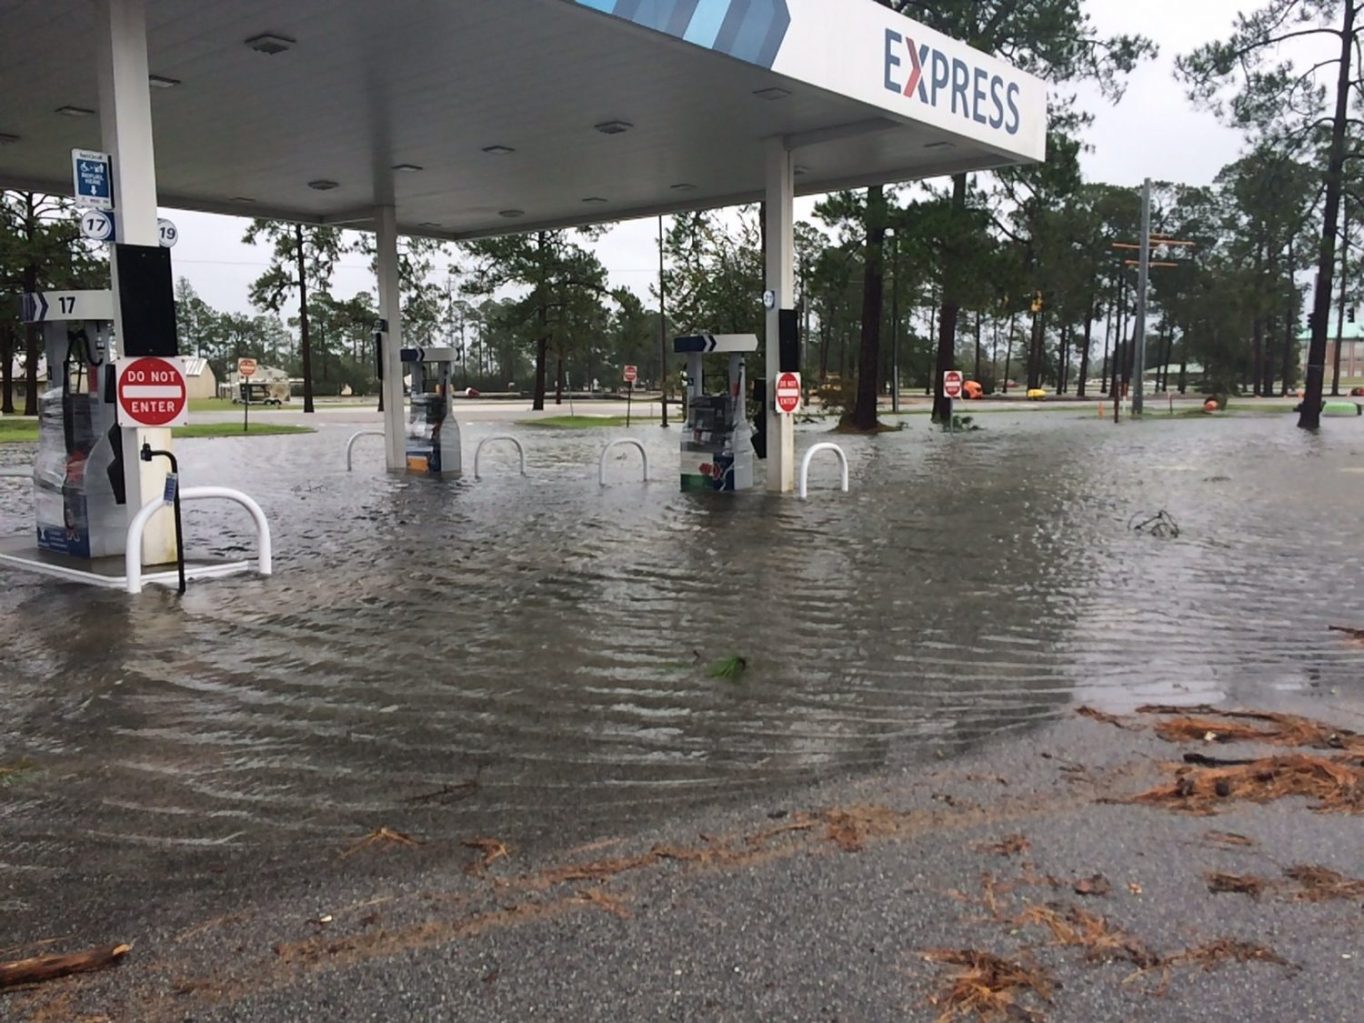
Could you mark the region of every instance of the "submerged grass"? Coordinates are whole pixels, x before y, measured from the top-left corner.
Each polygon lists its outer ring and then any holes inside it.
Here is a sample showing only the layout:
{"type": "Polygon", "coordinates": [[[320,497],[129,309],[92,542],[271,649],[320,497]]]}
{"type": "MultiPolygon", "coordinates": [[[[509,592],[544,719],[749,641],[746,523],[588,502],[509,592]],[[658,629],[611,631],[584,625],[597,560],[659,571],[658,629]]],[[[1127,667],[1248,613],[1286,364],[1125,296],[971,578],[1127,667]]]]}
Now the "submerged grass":
{"type": "MultiPolygon", "coordinates": [[[[621,427],[627,425],[627,417],[620,415],[557,415],[516,421],[518,426],[541,428],[572,429],[588,429],[608,427],[621,427]]],[[[632,414],[629,418],[631,426],[636,422],[658,420],[659,416],[646,410],[632,414]]]]}

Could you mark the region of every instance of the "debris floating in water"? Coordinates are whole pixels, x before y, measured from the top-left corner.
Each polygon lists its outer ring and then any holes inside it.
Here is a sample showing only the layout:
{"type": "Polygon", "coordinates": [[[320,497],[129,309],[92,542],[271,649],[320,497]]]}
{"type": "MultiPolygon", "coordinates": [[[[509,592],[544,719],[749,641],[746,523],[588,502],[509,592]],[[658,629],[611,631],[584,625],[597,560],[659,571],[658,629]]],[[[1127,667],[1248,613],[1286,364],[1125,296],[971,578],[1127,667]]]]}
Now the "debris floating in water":
{"type": "Polygon", "coordinates": [[[1180,529],[1171,515],[1166,510],[1162,509],[1153,515],[1143,512],[1136,513],[1129,519],[1128,528],[1133,531],[1147,534],[1160,538],[1178,538],[1180,534],[1180,529]]]}
{"type": "Polygon", "coordinates": [[[712,663],[708,671],[711,677],[727,681],[738,681],[747,667],[747,660],[741,656],[736,655],[712,663]]]}

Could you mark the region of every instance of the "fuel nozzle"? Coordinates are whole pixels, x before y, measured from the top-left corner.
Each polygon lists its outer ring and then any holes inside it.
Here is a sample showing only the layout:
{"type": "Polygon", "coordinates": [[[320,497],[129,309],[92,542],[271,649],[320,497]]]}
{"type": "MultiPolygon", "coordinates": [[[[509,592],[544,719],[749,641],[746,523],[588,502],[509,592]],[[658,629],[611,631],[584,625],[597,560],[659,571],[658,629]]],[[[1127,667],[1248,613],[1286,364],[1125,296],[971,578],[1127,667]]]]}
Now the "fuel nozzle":
{"type": "Polygon", "coordinates": [[[142,461],[150,463],[153,458],[153,451],[150,446],[149,442],[144,441],[140,453],[140,457],[142,461]]]}

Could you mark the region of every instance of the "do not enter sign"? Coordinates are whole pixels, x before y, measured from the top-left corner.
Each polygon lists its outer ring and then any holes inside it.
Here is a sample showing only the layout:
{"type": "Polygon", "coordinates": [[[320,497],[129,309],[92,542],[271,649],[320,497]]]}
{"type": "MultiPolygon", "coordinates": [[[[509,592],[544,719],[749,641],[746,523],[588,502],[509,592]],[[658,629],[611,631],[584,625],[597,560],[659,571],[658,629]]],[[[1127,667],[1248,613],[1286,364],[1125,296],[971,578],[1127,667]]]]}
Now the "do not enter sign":
{"type": "Polygon", "coordinates": [[[961,397],[963,386],[963,376],[961,372],[956,370],[944,371],[943,384],[943,391],[945,396],[950,399],[955,400],[961,397]]]}
{"type": "Polygon", "coordinates": [[[796,412],[800,405],[801,395],[800,375],[796,373],[786,372],[779,375],[776,382],[775,397],[777,408],[782,414],[790,414],[796,412]]]}
{"type": "Polygon", "coordinates": [[[625,365],[623,369],[623,377],[625,381],[632,384],[635,383],[638,377],[637,368],[635,365],[625,365]]]}
{"type": "Polygon", "coordinates": [[[187,389],[181,360],[176,358],[141,357],[117,361],[117,420],[121,427],[161,427],[183,424],[187,419],[187,389]]]}

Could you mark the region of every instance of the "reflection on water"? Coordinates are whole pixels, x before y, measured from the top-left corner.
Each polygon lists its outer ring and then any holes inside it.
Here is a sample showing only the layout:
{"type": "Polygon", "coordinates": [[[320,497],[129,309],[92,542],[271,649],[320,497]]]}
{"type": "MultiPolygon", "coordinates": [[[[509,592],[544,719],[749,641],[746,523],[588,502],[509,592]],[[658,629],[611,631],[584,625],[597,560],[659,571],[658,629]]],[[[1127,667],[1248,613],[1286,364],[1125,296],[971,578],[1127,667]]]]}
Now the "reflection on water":
{"type": "MultiPolygon", "coordinates": [[[[841,441],[852,457],[853,493],[823,491],[835,469],[824,464],[808,503],[763,494],[681,495],[674,478],[676,432],[641,426],[657,480],[640,486],[637,455],[621,450],[607,489],[596,486],[596,454],[608,433],[524,431],[532,477],[516,476],[512,450],[487,449],[483,483],[385,476],[377,445],[357,450],[357,473],[343,472],[347,427],[327,426],[314,436],[181,443],[186,480],[237,486],[258,497],[275,524],[277,576],[195,584],[183,600],[156,587],[137,599],[9,574],[0,598],[6,641],[0,663],[0,764],[28,757],[44,774],[0,793],[0,863],[39,883],[48,864],[79,860],[87,870],[145,870],[138,857],[174,856],[177,870],[228,852],[324,848],[383,823],[435,835],[543,836],[634,820],[823,774],[897,764],[1056,716],[1076,700],[1121,709],[1149,699],[1253,699],[1267,688],[1357,686],[1364,653],[1326,632],[1328,621],[1364,622],[1359,573],[1364,432],[1345,422],[1311,438],[1284,419],[1156,422],[1118,428],[1066,412],[982,416],[983,432],[944,437],[917,416],[902,433],[841,441]],[[1127,531],[1132,513],[1168,508],[1184,532],[1167,541],[1127,531]],[[707,662],[740,653],[750,666],[738,684],[708,677],[707,662]]],[[[189,544],[227,554],[250,548],[249,526],[229,505],[186,507],[189,544]]],[[[0,483],[0,534],[26,531],[30,513],[23,487],[0,483]]],[[[466,444],[503,426],[468,426],[466,444]]],[[[32,454],[11,446],[0,457],[11,464],[32,454]]]]}

